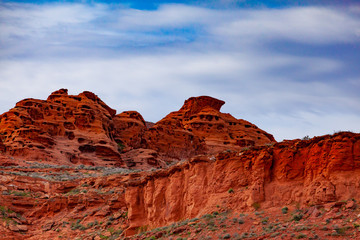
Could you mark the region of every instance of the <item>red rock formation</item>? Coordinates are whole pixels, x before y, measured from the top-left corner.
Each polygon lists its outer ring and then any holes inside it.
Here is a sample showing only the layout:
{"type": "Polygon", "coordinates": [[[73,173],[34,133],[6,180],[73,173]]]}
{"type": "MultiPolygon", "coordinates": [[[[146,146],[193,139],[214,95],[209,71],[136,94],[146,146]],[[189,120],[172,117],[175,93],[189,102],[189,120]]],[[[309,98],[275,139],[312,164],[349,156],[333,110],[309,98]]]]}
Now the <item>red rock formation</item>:
{"type": "Polygon", "coordinates": [[[273,146],[254,147],[249,150],[238,152],[226,152],[220,153],[215,157],[199,156],[184,164],[144,176],[140,180],[129,182],[125,195],[126,201],[128,202],[130,226],[127,234],[133,234],[140,226],[147,226],[151,228],[173,223],[182,219],[189,219],[217,210],[219,205],[227,209],[231,209],[238,212],[251,209],[255,204],[264,208],[275,207],[280,207],[291,204],[308,205],[321,204],[354,198],[360,200],[360,134],[347,133],[335,134],[337,135],[319,137],[306,141],[297,140],[278,143],[273,146]]]}
{"type": "Polygon", "coordinates": [[[255,206],[267,209],[274,207],[280,209],[284,206],[307,206],[323,204],[351,199],[360,199],[360,134],[344,132],[331,136],[327,135],[309,140],[296,140],[277,143],[271,146],[256,146],[238,151],[226,151],[213,155],[198,156],[181,164],[153,172],[111,173],[113,168],[83,167],[52,167],[48,165],[36,165],[28,160],[21,166],[2,166],[0,173],[0,198],[1,206],[16,213],[4,212],[10,224],[0,224],[0,232],[18,239],[26,238],[33,239],[41,237],[51,240],[60,234],[69,238],[75,238],[87,234],[105,232],[107,227],[126,229],[127,234],[134,234],[140,229],[149,229],[169,224],[184,219],[198,217],[219,209],[230,210],[235,213],[250,211],[255,206]],[[56,181],[51,179],[64,174],[75,179],[64,181],[56,181]],[[88,225],[93,226],[80,231],[75,228],[88,225]],[[16,228],[11,225],[14,221],[22,227],[16,228]],[[103,224],[96,226],[91,225],[96,221],[103,224]],[[110,176],[104,173],[109,170],[110,176]]]}
{"type": "Polygon", "coordinates": [[[224,102],[217,99],[205,96],[191,98],[185,101],[184,105],[179,111],[171,113],[156,124],[146,123],[141,115],[134,111],[126,111],[115,116],[116,111],[107,106],[103,101],[94,94],[86,91],[76,96],[68,94],[66,89],[61,89],[52,93],[47,100],[26,99],[17,103],[15,108],[0,116],[0,135],[4,141],[0,146],[0,151],[5,151],[12,156],[35,161],[42,161],[60,164],[112,165],[143,169],[164,167],[171,162],[182,160],[206,153],[214,153],[224,150],[239,150],[243,147],[270,143],[275,141],[272,136],[247,121],[236,119],[229,114],[220,113],[220,109],[224,102]],[[125,158],[125,163],[121,159],[121,155],[125,158]]]}
{"type": "MultiPolygon", "coordinates": [[[[115,140],[120,144],[120,148],[124,148],[128,147],[137,149],[142,147],[142,143],[141,141],[144,134],[147,129],[146,124],[142,116],[138,112],[134,111],[126,111],[119,114],[114,117],[114,123],[116,127],[115,132],[115,140]]],[[[127,149],[122,149],[125,150],[127,149]]]]}
{"type": "Polygon", "coordinates": [[[84,92],[76,96],[68,94],[66,89],[61,89],[51,94],[46,101],[33,99],[26,99],[18,102],[14,108],[0,116],[0,135],[2,135],[8,154],[30,160],[35,161],[42,161],[63,164],[114,165],[121,165],[122,161],[113,137],[114,132],[114,124],[112,119],[115,115],[116,111],[110,108],[98,98],[95,94],[88,92],[84,92]]]}
{"type": "Polygon", "coordinates": [[[268,144],[275,141],[273,136],[260,129],[256,126],[244,120],[236,119],[229,114],[220,113],[220,108],[226,102],[207,96],[201,96],[199,97],[193,97],[185,101],[184,105],[179,111],[173,112],[168,115],[149,129],[144,138],[148,148],[154,149],[167,157],[183,159],[206,153],[214,153],[225,150],[239,150],[244,147],[249,146],[268,144]]]}
{"type": "MultiPolygon", "coordinates": [[[[0,236],[5,236],[9,239],[54,239],[60,235],[65,238],[74,239],[78,237],[99,238],[105,234],[114,238],[113,232],[118,228],[118,235],[124,230],[131,235],[142,229],[162,226],[184,219],[198,217],[222,208],[237,213],[259,207],[266,209],[288,205],[310,206],[337,202],[353,198],[360,201],[360,134],[346,132],[314,138],[310,140],[295,140],[276,143],[272,136],[248,122],[220,112],[223,101],[206,96],[188,99],[180,110],[171,113],[153,126],[149,126],[138,112],[129,111],[118,114],[92,93],[86,91],[76,96],[67,94],[67,90],[62,89],[50,95],[47,100],[26,99],[17,103],[15,108],[0,116],[0,236]],[[165,168],[157,171],[137,171],[114,166],[146,170],[150,168],[165,168]],[[173,160],[185,160],[177,165],[167,167],[173,160]]],[[[356,201],[351,201],[344,208],[356,209],[356,201]]],[[[313,208],[308,217],[319,214],[313,208]]]]}
{"type": "Polygon", "coordinates": [[[3,142],[4,141],[1,135],[0,136],[0,154],[5,153],[6,149],[5,144],[4,146],[3,142]]]}

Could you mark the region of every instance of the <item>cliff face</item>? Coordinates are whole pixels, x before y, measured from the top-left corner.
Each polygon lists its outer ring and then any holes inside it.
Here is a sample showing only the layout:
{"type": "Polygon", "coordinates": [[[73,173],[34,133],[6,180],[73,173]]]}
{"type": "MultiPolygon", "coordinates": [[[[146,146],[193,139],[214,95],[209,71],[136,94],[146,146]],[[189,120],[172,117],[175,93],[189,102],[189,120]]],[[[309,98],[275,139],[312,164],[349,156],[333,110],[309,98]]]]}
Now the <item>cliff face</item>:
{"type": "Polygon", "coordinates": [[[297,140],[279,143],[272,146],[262,147],[255,147],[245,151],[237,152],[221,152],[214,157],[200,156],[182,165],[148,175],[137,181],[129,182],[125,195],[126,202],[128,203],[130,227],[127,233],[132,234],[142,226],[156,227],[161,226],[184,219],[194,218],[216,210],[220,207],[238,212],[248,210],[257,205],[263,208],[278,207],[294,204],[305,206],[320,204],[354,198],[360,199],[360,134],[342,133],[331,136],[326,136],[303,141],[297,140]]]}
{"type": "MultiPolygon", "coordinates": [[[[180,110],[171,113],[155,124],[148,124],[140,114],[134,111],[128,111],[117,114],[93,93],[85,92],[78,95],[68,95],[67,90],[62,89],[51,94],[47,100],[26,99],[16,104],[15,108],[0,116],[0,239],[4,236],[8,239],[37,239],[76,238],[95,239],[136,234],[142,230],[168,225],[178,221],[197,217],[216,211],[239,213],[248,212],[258,208],[269,209],[295,205],[301,207],[322,205],[351,199],[360,200],[360,134],[345,132],[318,137],[308,140],[295,140],[276,143],[272,136],[249,122],[220,112],[223,101],[205,96],[187,99],[180,110]]],[[[354,209],[355,200],[351,202],[347,209],[354,209]]]]}
{"type": "MultiPolygon", "coordinates": [[[[72,167],[38,164],[27,161],[27,166],[13,166],[1,167],[0,186],[0,201],[3,209],[11,209],[2,213],[7,220],[0,227],[0,232],[17,239],[36,239],[41,238],[53,239],[60,235],[72,238],[106,233],[108,228],[124,231],[128,235],[132,235],[144,229],[150,229],[174,223],[178,221],[202,216],[215,211],[232,212],[236,215],[245,212],[250,212],[259,207],[263,210],[275,208],[279,210],[285,206],[319,206],[329,203],[337,203],[351,199],[360,199],[360,134],[344,132],[330,136],[317,137],[310,140],[299,140],[287,141],[266,146],[256,146],[238,151],[226,151],[213,155],[202,155],[162,170],[136,172],[119,168],[93,167],[82,166],[72,167]]],[[[5,162],[6,156],[1,154],[0,160],[5,162]]]]}

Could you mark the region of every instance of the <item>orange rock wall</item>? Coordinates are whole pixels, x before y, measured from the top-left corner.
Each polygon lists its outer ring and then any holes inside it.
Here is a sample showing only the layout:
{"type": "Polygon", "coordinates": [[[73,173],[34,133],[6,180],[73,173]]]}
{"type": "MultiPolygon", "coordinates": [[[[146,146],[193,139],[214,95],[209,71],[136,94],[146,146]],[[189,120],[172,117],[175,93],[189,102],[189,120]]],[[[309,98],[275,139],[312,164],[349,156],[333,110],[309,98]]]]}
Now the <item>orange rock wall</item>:
{"type": "Polygon", "coordinates": [[[278,143],[271,147],[256,147],[250,150],[241,152],[226,152],[218,154],[215,159],[204,156],[195,158],[181,166],[177,166],[145,176],[140,180],[130,182],[125,193],[125,198],[128,205],[130,225],[128,234],[136,233],[137,229],[142,226],[147,226],[151,228],[161,226],[184,219],[196,217],[223,208],[238,211],[249,209],[255,204],[259,204],[262,208],[273,207],[281,207],[292,204],[309,205],[343,200],[351,198],[360,199],[360,134],[342,133],[331,136],[326,136],[303,141],[297,140],[278,143]]]}

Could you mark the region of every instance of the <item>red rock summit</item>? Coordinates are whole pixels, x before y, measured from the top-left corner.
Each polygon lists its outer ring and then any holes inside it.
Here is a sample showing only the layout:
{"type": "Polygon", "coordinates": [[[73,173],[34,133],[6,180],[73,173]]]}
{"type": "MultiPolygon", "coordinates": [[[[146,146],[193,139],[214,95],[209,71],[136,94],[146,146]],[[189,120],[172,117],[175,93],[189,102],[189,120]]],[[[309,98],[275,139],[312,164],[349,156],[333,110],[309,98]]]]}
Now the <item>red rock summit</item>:
{"type": "Polygon", "coordinates": [[[224,101],[220,100],[207,96],[202,96],[198,97],[192,97],[185,101],[184,104],[180,110],[181,111],[186,112],[185,115],[187,117],[191,116],[191,115],[199,113],[201,111],[206,108],[211,108],[217,111],[220,111],[221,107],[226,103],[224,101]]]}
{"type": "Polygon", "coordinates": [[[179,111],[171,113],[151,127],[144,138],[149,147],[174,158],[182,159],[194,156],[198,154],[212,154],[220,151],[229,150],[239,150],[244,147],[267,144],[275,141],[272,135],[260,129],[256,126],[244,120],[235,118],[229,114],[220,113],[221,106],[226,102],[207,96],[193,97],[187,100],[179,111]]]}
{"type": "Polygon", "coordinates": [[[10,155],[33,161],[49,162],[64,165],[81,164],[103,166],[123,166],[143,169],[154,167],[163,167],[172,162],[192,157],[201,154],[211,154],[224,150],[238,150],[244,147],[270,143],[275,141],[272,136],[251,123],[220,112],[221,107],[225,102],[208,96],[192,97],[187,100],[179,111],[173,112],[149,128],[140,113],[133,111],[126,111],[116,115],[116,111],[108,106],[97,96],[93,93],[86,91],[77,95],[69,95],[67,89],[61,89],[52,93],[46,100],[26,99],[19,102],[14,108],[0,116],[0,135],[3,139],[0,150],[10,155]]]}
{"type": "Polygon", "coordinates": [[[27,99],[18,102],[14,108],[0,116],[0,133],[3,137],[3,143],[6,148],[6,152],[10,155],[33,161],[39,161],[51,163],[62,164],[110,165],[119,166],[123,164],[114,138],[115,129],[114,124],[112,119],[117,112],[109,107],[94,94],[90,92],[84,92],[76,96],[68,94],[67,89],[61,89],[52,93],[47,100],[27,99]]]}
{"type": "Polygon", "coordinates": [[[304,140],[299,139],[277,143],[271,135],[245,120],[235,118],[229,114],[220,112],[224,101],[207,96],[193,97],[187,100],[179,110],[171,113],[155,124],[149,124],[137,111],[125,111],[118,114],[93,93],[85,92],[70,96],[65,88],[51,94],[46,100],[26,99],[18,102],[14,108],[0,116],[0,239],[161,239],[169,239],[175,236],[194,239],[205,239],[209,236],[225,239],[247,238],[252,239],[285,239],[304,238],[305,230],[309,239],[359,238],[358,229],[360,225],[358,204],[360,200],[360,133],[343,132],[304,140]],[[154,231],[142,233],[160,227],[154,231]]]}

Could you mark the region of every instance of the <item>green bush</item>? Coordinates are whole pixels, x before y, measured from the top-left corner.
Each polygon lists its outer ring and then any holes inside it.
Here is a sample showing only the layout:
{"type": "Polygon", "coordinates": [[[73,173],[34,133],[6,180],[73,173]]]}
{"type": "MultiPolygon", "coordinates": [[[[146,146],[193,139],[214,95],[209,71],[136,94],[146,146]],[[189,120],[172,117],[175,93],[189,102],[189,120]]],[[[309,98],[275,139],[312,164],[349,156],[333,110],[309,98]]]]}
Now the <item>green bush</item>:
{"type": "Polygon", "coordinates": [[[118,145],[118,152],[121,153],[125,147],[125,145],[123,143],[119,142],[118,145]]]}
{"type": "Polygon", "coordinates": [[[310,137],[307,135],[303,137],[302,140],[310,140],[310,137]]]}
{"type": "Polygon", "coordinates": [[[302,219],[303,215],[301,214],[295,214],[294,216],[293,214],[292,220],[296,221],[300,221],[302,219]]]}
{"type": "Polygon", "coordinates": [[[260,208],[260,203],[256,202],[255,201],[252,205],[255,210],[261,209],[260,208]]]}
{"type": "Polygon", "coordinates": [[[307,235],[302,233],[301,233],[294,238],[298,239],[307,238],[307,235]]]}
{"type": "Polygon", "coordinates": [[[229,234],[225,234],[223,237],[223,239],[230,239],[231,237],[231,235],[229,234]]]}
{"type": "Polygon", "coordinates": [[[281,210],[283,214],[287,214],[288,212],[288,207],[283,207],[281,210]]]}
{"type": "Polygon", "coordinates": [[[278,232],[274,232],[276,233],[273,233],[269,236],[272,237],[273,237],[273,238],[280,235],[282,233],[278,232]]]}

